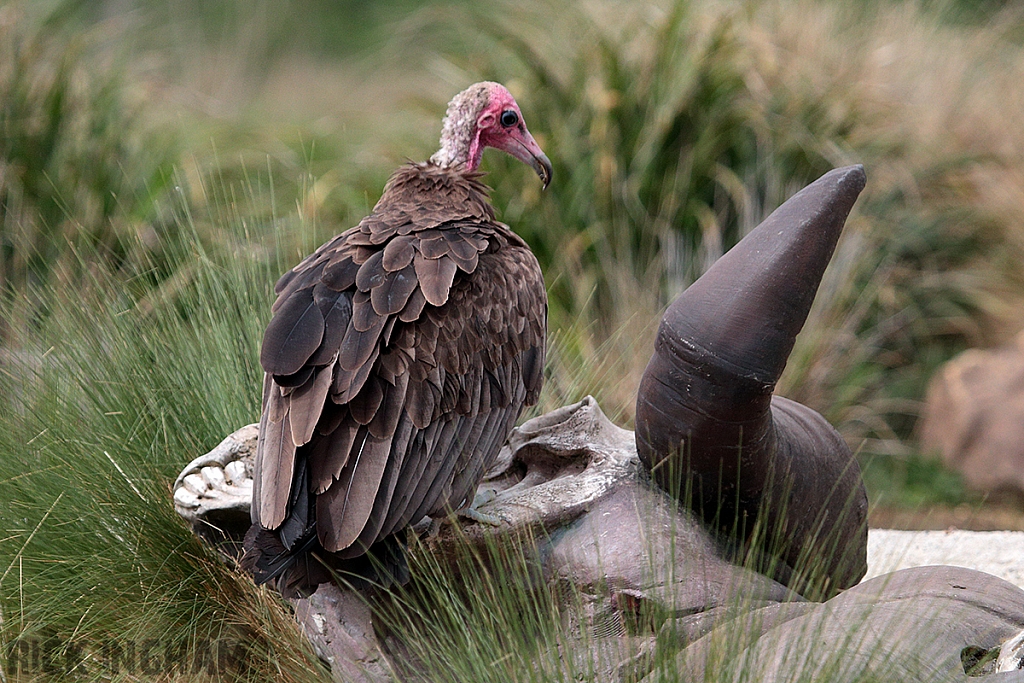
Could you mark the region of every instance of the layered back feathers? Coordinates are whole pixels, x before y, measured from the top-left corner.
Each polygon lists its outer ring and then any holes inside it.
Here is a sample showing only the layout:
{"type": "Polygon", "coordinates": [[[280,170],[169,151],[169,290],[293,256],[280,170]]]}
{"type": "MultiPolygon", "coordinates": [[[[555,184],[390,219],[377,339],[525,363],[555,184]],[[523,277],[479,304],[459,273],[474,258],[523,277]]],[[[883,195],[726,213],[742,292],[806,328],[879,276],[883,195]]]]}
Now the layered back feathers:
{"type": "Polygon", "coordinates": [[[356,558],[374,544],[425,515],[462,506],[472,494],[525,405],[534,403],[540,390],[545,351],[546,297],[540,266],[524,242],[496,219],[478,174],[426,164],[407,164],[393,175],[374,211],[356,226],[329,241],[279,280],[272,318],[264,337],[260,360],[266,371],[252,513],[254,529],[273,530],[286,550],[308,545],[314,534],[321,547],[340,558],[356,558]]]}

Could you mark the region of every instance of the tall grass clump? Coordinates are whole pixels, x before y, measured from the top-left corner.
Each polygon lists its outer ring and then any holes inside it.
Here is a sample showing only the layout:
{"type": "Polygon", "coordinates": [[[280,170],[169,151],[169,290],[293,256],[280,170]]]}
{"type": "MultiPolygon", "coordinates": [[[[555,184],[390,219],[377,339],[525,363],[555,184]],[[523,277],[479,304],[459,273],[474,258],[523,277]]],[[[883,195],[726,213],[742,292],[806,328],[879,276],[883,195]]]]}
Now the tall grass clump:
{"type": "Polygon", "coordinates": [[[74,287],[80,274],[74,248],[85,249],[114,268],[133,261],[138,265],[161,252],[173,235],[155,219],[153,202],[168,182],[174,155],[173,135],[153,128],[145,117],[144,92],[131,88],[124,57],[109,47],[110,26],[82,27],[76,19],[76,2],[49,3],[11,2],[0,8],[0,288],[6,295],[50,283],[59,271],[64,286],[74,287]]]}
{"type": "Polygon", "coordinates": [[[532,540],[511,538],[475,546],[463,539],[445,553],[434,554],[418,541],[412,545],[410,554],[413,579],[408,586],[395,591],[374,606],[378,621],[385,627],[381,634],[401,675],[413,680],[462,681],[556,680],[559,665],[558,644],[561,639],[559,606],[547,588],[536,559],[536,545],[532,540]]]}
{"type": "MultiPolygon", "coordinates": [[[[185,463],[216,445],[227,433],[258,418],[261,371],[256,360],[279,263],[258,251],[239,251],[228,261],[214,259],[195,236],[169,259],[176,272],[190,273],[174,287],[131,287],[149,273],[103,270],[99,254],[76,250],[74,267],[90,274],[72,294],[51,288],[31,344],[4,353],[1,378],[3,402],[0,417],[0,599],[0,646],[22,665],[33,646],[43,653],[32,670],[99,680],[128,675],[181,681],[236,676],[243,680],[317,680],[320,666],[283,606],[199,542],[172,509],[169,486],[185,463]]],[[[196,232],[186,205],[171,207],[184,233],[196,232]]],[[[296,226],[294,221],[286,224],[246,226],[255,233],[296,226]]]]}

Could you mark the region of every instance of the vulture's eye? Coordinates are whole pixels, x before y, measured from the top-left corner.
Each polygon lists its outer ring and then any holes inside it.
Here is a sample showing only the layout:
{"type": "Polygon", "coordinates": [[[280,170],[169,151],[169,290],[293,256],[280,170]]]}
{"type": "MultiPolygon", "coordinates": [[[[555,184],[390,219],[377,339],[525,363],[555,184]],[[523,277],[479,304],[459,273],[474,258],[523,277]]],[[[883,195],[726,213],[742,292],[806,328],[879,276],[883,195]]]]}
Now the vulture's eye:
{"type": "Polygon", "coordinates": [[[513,110],[509,109],[504,111],[501,115],[500,122],[503,127],[510,127],[516,125],[519,120],[518,114],[513,110]]]}

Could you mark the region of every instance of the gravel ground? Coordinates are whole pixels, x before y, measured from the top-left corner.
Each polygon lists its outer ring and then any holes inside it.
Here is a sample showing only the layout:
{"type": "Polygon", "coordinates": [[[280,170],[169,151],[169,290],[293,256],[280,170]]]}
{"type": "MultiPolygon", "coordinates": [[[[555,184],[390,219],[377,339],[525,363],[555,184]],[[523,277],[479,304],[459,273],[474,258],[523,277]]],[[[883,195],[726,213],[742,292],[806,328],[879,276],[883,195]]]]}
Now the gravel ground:
{"type": "Polygon", "coordinates": [[[908,531],[870,528],[868,540],[868,570],[865,579],[908,567],[934,565],[952,565],[984,571],[1024,588],[1024,532],[1006,531],[908,531]]]}

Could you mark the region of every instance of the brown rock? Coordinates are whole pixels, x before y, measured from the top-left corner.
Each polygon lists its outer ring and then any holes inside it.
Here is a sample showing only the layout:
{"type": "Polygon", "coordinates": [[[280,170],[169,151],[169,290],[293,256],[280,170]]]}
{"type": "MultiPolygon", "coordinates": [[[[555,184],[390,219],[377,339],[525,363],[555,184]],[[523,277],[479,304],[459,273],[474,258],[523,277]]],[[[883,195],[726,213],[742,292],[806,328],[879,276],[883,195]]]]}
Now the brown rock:
{"type": "Polygon", "coordinates": [[[967,351],[946,364],[933,378],[928,389],[920,433],[922,449],[940,454],[945,464],[963,475],[965,483],[977,491],[1011,493],[1024,497],[1024,333],[1020,333],[1012,344],[997,349],[967,351]]]}

